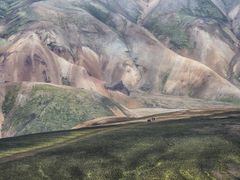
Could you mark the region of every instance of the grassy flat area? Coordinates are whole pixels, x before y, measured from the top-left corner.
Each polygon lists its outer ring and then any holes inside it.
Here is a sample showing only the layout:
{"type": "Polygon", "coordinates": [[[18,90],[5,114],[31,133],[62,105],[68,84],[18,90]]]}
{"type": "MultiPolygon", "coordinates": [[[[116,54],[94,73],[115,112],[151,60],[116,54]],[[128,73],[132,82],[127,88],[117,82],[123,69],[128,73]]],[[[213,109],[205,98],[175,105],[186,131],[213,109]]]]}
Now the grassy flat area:
{"type": "Polygon", "coordinates": [[[45,134],[40,134],[0,140],[0,157],[8,156],[6,152],[18,151],[31,148],[30,153],[42,145],[46,148],[33,156],[29,156],[0,164],[0,179],[22,179],[26,180],[31,179],[123,179],[227,179],[240,179],[240,122],[239,118],[214,119],[210,120],[206,119],[186,120],[156,123],[134,124],[114,127],[90,129],[65,132],[60,132],[45,134]],[[59,146],[60,141],[67,144],[59,146]],[[71,141],[67,141],[70,136],[71,141]]]}

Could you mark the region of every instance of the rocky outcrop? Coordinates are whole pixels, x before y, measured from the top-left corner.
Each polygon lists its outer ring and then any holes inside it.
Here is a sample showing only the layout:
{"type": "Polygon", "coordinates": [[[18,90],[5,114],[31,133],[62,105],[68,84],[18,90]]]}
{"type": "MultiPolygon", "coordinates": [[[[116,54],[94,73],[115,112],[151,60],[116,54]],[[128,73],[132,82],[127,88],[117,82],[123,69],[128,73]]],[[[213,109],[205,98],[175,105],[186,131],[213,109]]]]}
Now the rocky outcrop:
{"type": "Polygon", "coordinates": [[[129,97],[130,93],[130,92],[127,88],[123,83],[122,81],[119,82],[112,85],[106,84],[105,83],[105,88],[108,89],[112,90],[113,91],[118,91],[123,93],[124,94],[128,95],[129,97]]]}

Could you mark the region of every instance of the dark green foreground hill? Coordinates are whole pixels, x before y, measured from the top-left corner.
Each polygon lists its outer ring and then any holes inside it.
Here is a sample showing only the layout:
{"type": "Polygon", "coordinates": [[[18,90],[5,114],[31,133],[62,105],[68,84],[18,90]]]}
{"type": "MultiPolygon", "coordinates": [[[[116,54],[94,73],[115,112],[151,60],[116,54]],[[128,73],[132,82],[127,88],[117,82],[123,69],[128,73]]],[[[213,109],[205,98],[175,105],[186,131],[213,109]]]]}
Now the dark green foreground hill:
{"type": "Polygon", "coordinates": [[[114,179],[179,179],[240,179],[240,120],[237,118],[219,119],[204,119],[186,120],[170,122],[138,124],[89,129],[33,135],[4,139],[0,140],[0,179],[22,180],[49,179],[114,179]],[[20,158],[18,153],[22,153],[20,158]]]}

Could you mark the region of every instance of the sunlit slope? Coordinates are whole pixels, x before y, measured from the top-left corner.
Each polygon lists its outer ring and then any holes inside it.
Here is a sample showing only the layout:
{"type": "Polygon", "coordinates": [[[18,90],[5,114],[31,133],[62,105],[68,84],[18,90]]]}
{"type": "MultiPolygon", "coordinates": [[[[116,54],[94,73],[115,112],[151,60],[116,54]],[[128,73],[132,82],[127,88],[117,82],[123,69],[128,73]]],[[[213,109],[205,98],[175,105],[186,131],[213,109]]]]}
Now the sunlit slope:
{"type": "Polygon", "coordinates": [[[104,116],[114,116],[114,109],[121,112],[118,108],[118,104],[113,102],[109,99],[98,94],[81,89],[75,89],[63,86],[56,86],[45,84],[23,84],[10,85],[6,87],[6,91],[4,99],[2,103],[3,113],[5,116],[2,126],[2,136],[10,136],[44,132],[60,130],[66,130],[72,128],[81,122],[104,116]]]}

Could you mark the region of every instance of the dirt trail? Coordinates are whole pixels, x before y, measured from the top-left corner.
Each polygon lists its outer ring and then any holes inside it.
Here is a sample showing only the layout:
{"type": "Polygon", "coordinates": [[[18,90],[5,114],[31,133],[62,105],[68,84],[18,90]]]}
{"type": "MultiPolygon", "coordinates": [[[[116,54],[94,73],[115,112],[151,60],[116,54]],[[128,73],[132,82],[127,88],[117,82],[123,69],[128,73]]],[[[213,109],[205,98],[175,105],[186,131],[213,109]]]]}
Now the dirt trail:
{"type": "Polygon", "coordinates": [[[117,117],[112,117],[100,118],[91,122],[94,124],[89,123],[88,125],[84,126],[79,126],[80,129],[88,128],[92,129],[96,128],[100,128],[98,132],[94,132],[91,134],[85,134],[77,136],[70,140],[66,141],[43,148],[32,150],[25,152],[21,153],[17,153],[6,157],[0,158],[0,164],[19,159],[36,155],[43,152],[54,149],[63,147],[69,144],[74,143],[84,138],[88,138],[94,136],[98,134],[104,133],[107,131],[112,131],[118,128],[125,127],[120,125],[139,123],[154,123],[166,121],[183,120],[194,118],[222,119],[233,117],[240,117],[240,109],[236,109],[232,108],[233,109],[222,109],[200,110],[184,110],[176,112],[163,113],[139,118],[117,117]],[[104,130],[102,128],[108,128],[104,130]]]}
{"type": "Polygon", "coordinates": [[[128,122],[129,120],[133,120],[137,119],[139,121],[140,119],[144,119],[144,122],[147,117],[149,117],[167,113],[173,113],[185,110],[186,109],[172,109],[154,108],[139,108],[135,109],[126,109],[127,115],[123,116],[111,116],[96,118],[92,120],[89,120],[79,124],[72,129],[77,129],[86,127],[90,127],[95,126],[101,124],[115,123],[124,122],[128,122]]]}
{"type": "Polygon", "coordinates": [[[145,116],[139,117],[105,117],[99,118],[82,123],[74,127],[73,129],[77,129],[93,127],[100,127],[104,126],[104,127],[108,126],[119,125],[137,123],[156,122],[168,121],[175,120],[181,120],[193,118],[201,118],[205,117],[210,118],[223,118],[235,116],[240,116],[240,110],[237,108],[228,108],[230,109],[224,108],[226,109],[216,109],[188,110],[180,110],[172,112],[160,113],[152,115],[145,116]]]}

